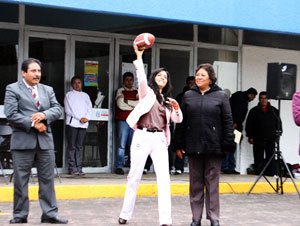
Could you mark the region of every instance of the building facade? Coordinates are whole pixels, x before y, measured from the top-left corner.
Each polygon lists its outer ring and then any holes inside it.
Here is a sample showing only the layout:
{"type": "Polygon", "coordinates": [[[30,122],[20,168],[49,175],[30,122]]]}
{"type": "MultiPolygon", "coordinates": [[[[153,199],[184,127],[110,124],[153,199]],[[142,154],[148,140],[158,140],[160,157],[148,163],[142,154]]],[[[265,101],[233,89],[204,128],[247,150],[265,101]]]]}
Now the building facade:
{"type": "MultiPolygon", "coordinates": [[[[154,68],[165,67],[170,71],[174,88],[173,97],[181,92],[184,86],[186,77],[193,75],[197,66],[202,63],[212,63],[217,71],[218,85],[232,93],[254,87],[260,92],[266,89],[267,62],[279,62],[292,63],[298,65],[300,61],[300,37],[295,33],[291,34],[273,32],[257,31],[250,29],[238,29],[233,26],[210,25],[185,21],[168,20],[157,18],[143,17],[118,13],[95,12],[86,10],[70,9],[65,7],[28,4],[17,1],[0,1],[0,113],[1,123],[5,123],[5,117],[3,113],[3,104],[6,85],[22,79],[20,68],[22,61],[28,57],[33,57],[42,61],[42,83],[52,86],[62,107],[65,94],[70,90],[70,80],[74,75],[82,77],[85,81],[84,91],[88,93],[94,106],[92,119],[89,126],[84,144],[83,166],[85,172],[90,173],[113,172],[116,149],[114,111],[115,113],[115,93],[122,83],[122,73],[133,70],[132,61],[136,58],[132,48],[132,43],[136,35],[145,32],[150,32],[156,36],[156,41],[153,47],[145,52],[144,57],[145,69],[149,75],[154,68]]],[[[284,132],[281,141],[283,155],[287,162],[294,163],[300,162],[298,154],[299,130],[294,124],[291,113],[291,100],[284,100],[282,104],[281,116],[283,120],[283,128],[284,132]]],[[[66,172],[66,158],[64,118],[63,117],[52,125],[55,143],[57,165],[60,171],[66,172]]],[[[237,168],[244,174],[247,168],[253,161],[251,146],[244,139],[237,153],[237,168]]],[[[257,98],[249,105],[249,109],[258,103],[257,98]]],[[[276,107],[278,102],[272,99],[272,104],[276,107]]],[[[298,78],[296,88],[300,87],[298,78]]]]}

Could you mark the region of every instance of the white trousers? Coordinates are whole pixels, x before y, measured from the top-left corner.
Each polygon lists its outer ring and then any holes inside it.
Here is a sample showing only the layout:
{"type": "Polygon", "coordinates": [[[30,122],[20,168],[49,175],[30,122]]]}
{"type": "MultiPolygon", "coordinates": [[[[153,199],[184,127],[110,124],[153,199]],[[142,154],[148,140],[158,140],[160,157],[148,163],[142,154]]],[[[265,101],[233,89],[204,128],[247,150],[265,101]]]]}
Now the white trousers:
{"type": "Polygon", "coordinates": [[[126,220],[130,220],[133,213],[136,198],[136,194],[142,175],[146,160],[149,154],[151,156],[156,174],[157,179],[158,191],[158,200],[159,218],[160,224],[172,224],[171,215],[171,205],[170,182],[169,168],[168,157],[168,149],[166,139],[164,132],[157,132],[153,133],[137,129],[134,134],[131,146],[131,166],[127,180],[127,186],[122,209],[120,217],[126,220]]]}

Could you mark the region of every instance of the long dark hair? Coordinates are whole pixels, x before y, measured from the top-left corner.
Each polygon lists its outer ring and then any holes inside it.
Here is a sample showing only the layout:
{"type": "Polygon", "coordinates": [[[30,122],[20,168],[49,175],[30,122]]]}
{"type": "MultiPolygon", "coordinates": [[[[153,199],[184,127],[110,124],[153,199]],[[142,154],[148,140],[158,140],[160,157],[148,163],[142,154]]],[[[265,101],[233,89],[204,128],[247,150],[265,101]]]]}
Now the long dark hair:
{"type": "Polygon", "coordinates": [[[167,97],[170,97],[171,95],[172,86],[171,83],[170,74],[167,70],[166,68],[157,68],[159,69],[155,69],[151,74],[149,78],[148,84],[149,86],[154,92],[159,103],[165,106],[170,109],[171,107],[170,105],[166,103],[167,97]],[[158,73],[162,71],[165,71],[167,75],[167,81],[166,86],[162,89],[162,93],[159,92],[159,88],[155,81],[155,78],[158,73]],[[163,99],[162,97],[161,95],[163,95],[163,99]]]}

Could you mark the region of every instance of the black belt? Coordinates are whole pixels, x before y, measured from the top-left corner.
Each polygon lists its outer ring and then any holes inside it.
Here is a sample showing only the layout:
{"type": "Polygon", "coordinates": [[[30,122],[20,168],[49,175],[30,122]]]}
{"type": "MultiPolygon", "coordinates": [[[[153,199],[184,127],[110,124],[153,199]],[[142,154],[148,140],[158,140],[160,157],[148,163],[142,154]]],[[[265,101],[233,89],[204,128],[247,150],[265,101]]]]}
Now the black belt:
{"type": "Polygon", "coordinates": [[[163,132],[163,130],[159,130],[155,128],[145,128],[138,126],[137,128],[141,130],[143,130],[149,132],[154,132],[152,133],[157,132],[163,132]]]}

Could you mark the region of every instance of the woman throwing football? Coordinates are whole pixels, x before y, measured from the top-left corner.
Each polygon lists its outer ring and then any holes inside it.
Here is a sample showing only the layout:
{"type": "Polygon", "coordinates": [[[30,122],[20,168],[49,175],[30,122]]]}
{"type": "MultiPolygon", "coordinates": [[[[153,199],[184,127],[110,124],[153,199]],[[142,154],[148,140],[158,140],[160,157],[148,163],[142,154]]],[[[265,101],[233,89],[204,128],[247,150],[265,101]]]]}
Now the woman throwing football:
{"type": "Polygon", "coordinates": [[[119,224],[124,224],[131,219],[135,202],[137,189],[141,178],[146,160],[149,154],[152,159],[157,177],[158,191],[158,198],[159,218],[160,224],[166,226],[172,224],[171,215],[171,205],[170,182],[168,156],[168,146],[170,142],[170,136],[169,123],[170,119],[177,123],[182,122],[182,113],[176,100],[169,97],[171,88],[170,73],[163,68],[159,68],[151,73],[148,84],[143,65],[142,55],[144,51],[140,51],[135,43],[133,46],[137,58],[133,63],[136,69],[138,81],[139,104],[134,109],[128,117],[127,122],[131,128],[135,130],[131,146],[131,167],[129,172],[126,192],[122,209],[119,220],[119,224]]]}

